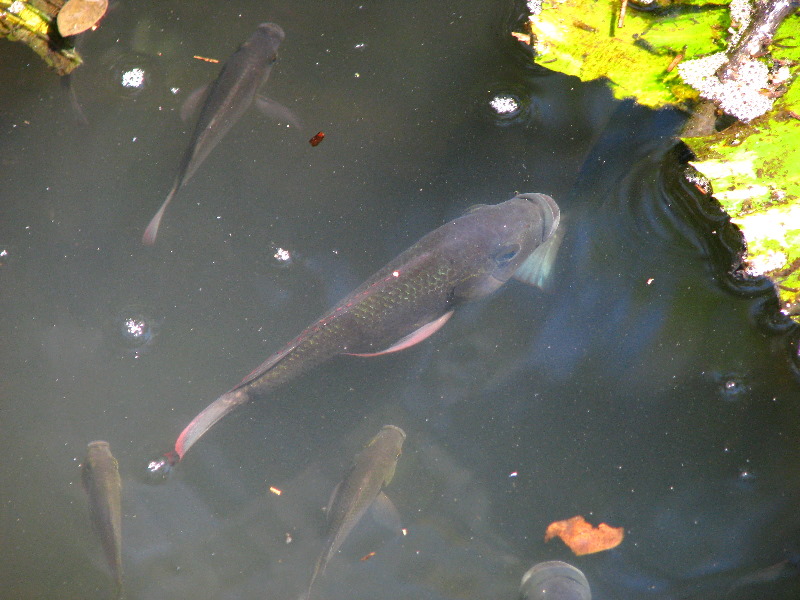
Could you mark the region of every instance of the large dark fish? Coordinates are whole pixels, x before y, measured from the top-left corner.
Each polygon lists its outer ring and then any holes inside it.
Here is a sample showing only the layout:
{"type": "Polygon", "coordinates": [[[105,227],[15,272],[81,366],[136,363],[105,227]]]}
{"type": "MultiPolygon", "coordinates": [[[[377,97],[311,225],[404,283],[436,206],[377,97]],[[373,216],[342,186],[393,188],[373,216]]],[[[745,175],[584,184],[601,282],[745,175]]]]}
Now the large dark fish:
{"type": "Polygon", "coordinates": [[[91,520],[95,530],[101,541],[105,555],[113,576],[115,585],[115,598],[121,598],[123,594],[121,551],[121,482],[118,469],[118,463],[111,453],[108,441],[93,441],[88,446],[87,456],[82,466],[82,484],[88,496],[91,520]]]}
{"type": "MultiPolygon", "coordinates": [[[[160,223],[167,206],[179,190],[194,174],[210,153],[253,103],[259,89],[267,80],[277,56],[277,50],[285,36],[281,27],[272,23],[262,23],[251,36],[228,60],[208,91],[190,142],[184,154],[174,183],[164,202],[147,227],[141,241],[148,246],[154,244],[160,223]]],[[[299,127],[295,118],[288,109],[264,98],[259,98],[260,102],[268,106],[267,110],[272,110],[299,127]]]]}
{"type": "Polygon", "coordinates": [[[350,533],[371,506],[375,503],[380,503],[396,512],[393,505],[381,490],[392,481],[406,435],[402,429],[393,425],[385,425],[356,458],[349,472],[333,491],[327,510],[328,528],[324,547],[316,563],[305,599],[309,600],[312,587],[317,577],[325,572],[327,564],[336,553],[350,533]]]}
{"type": "Polygon", "coordinates": [[[402,350],[423,340],[438,330],[461,304],[487,296],[499,288],[513,275],[525,281],[536,282],[553,255],[545,242],[554,239],[560,216],[559,208],[551,197],[541,194],[523,194],[496,205],[478,205],[463,216],[444,225],[424,237],[375,274],[326,314],[195,417],[178,437],[173,451],[150,463],[147,468],[152,474],[163,475],[180,460],[193,444],[219,420],[238,406],[270,391],[316,365],[340,354],[371,356],[402,350]]]}

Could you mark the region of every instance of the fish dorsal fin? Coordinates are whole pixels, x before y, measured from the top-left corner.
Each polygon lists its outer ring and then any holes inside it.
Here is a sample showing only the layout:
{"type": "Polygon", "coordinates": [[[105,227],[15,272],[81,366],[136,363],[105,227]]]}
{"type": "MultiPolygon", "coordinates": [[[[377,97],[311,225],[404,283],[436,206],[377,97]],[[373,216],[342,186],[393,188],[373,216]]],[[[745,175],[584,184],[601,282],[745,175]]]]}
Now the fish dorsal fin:
{"type": "Polygon", "coordinates": [[[402,350],[412,346],[426,339],[441,328],[450,318],[453,313],[452,309],[431,322],[427,323],[416,330],[400,339],[393,345],[382,351],[371,353],[347,353],[354,356],[369,357],[382,355],[402,350]]]}
{"type": "Polygon", "coordinates": [[[562,225],[522,263],[512,276],[516,279],[530,285],[536,286],[542,289],[548,289],[551,284],[551,280],[550,276],[564,235],[564,229],[562,225]]]}
{"type": "Polygon", "coordinates": [[[474,204],[467,208],[464,212],[465,215],[476,211],[490,205],[484,204],[474,204]]]}
{"type": "Polygon", "coordinates": [[[290,354],[299,344],[299,340],[295,340],[281,350],[271,356],[242,379],[242,381],[230,391],[243,387],[254,380],[260,377],[275,366],[280,361],[290,354]]]}

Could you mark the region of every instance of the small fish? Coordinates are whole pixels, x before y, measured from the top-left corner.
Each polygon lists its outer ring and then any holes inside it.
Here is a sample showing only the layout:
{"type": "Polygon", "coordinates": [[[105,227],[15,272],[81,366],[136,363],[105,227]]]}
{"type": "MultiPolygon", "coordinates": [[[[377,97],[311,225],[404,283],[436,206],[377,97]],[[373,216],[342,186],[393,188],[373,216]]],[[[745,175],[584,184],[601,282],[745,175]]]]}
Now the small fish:
{"type": "Polygon", "coordinates": [[[305,600],[310,600],[312,587],[317,577],[323,574],[328,563],[342,545],[345,540],[370,507],[376,504],[396,515],[397,511],[381,489],[392,481],[406,435],[402,429],[393,425],[385,425],[356,458],[346,477],[337,485],[332,494],[327,510],[328,525],[325,544],[315,566],[309,585],[305,600]]]}
{"type": "Polygon", "coordinates": [[[105,441],[94,441],[88,444],[87,456],[82,466],[82,484],[88,496],[90,513],[93,526],[101,541],[105,555],[113,576],[115,585],[115,598],[122,598],[123,594],[121,551],[121,484],[117,461],[111,453],[109,444],[105,441]]]}
{"type": "Polygon", "coordinates": [[[559,207],[549,195],[522,194],[500,204],[475,206],[463,216],[440,227],[424,237],[376,273],[331,310],[249,374],[236,386],[221,396],[195,417],[178,437],[173,450],[148,464],[149,473],[158,476],[165,475],[206,431],[236,407],[268,392],[311,368],[337,355],[376,356],[405,349],[429,337],[445,324],[459,305],[488,296],[513,277],[539,286],[556,254],[546,241],[561,239],[556,233],[560,217],[559,207]]]}
{"type": "Polygon", "coordinates": [[[187,183],[210,153],[255,101],[262,110],[285,119],[299,129],[299,123],[290,110],[269,99],[257,95],[259,88],[266,83],[277,57],[277,50],[285,36],[281,27],[273,23],[262,23],[251,36],[227,61],[216,79],[207,90],[203,87],[189,98],[189,102],[205,97],[191,140],[184,154],[174,183],[164,202],[150,222],[143,235],[142,242],[148,246],[155,243],[159,226],[167,206],[183,185],[187,183]]]}

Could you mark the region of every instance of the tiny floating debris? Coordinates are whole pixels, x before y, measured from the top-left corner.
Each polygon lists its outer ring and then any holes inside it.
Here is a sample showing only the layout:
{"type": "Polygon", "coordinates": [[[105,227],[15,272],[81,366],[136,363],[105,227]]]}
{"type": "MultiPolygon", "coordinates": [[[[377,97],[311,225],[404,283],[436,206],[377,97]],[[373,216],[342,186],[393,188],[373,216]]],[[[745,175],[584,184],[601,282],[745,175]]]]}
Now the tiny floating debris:
{"type": "Polygon", "coordinates": [[[578,556],[589,554],[611,549],[619,545],[624,537],[624,527],[612,527],[604,523],[594,527],[581,516],[576,516],[569,519],[551,523],[546,530],[544,541],[548,542],[555,537],[560,537],[565,544],[578,556]]]}
{"type": "Polygon", "coordinates": [[[325,133],[321,131],[320,131],[312,137],[309,141],[312,147],[316,147],[325,137],[325,133]]]}
{"type": "Polygon", "coordinates": [[[193,55],[193,57],[192,58],[206,62],[216,64],[220,62],[218,59],[211,58],[205,57],[198,55],[193,55]]]}

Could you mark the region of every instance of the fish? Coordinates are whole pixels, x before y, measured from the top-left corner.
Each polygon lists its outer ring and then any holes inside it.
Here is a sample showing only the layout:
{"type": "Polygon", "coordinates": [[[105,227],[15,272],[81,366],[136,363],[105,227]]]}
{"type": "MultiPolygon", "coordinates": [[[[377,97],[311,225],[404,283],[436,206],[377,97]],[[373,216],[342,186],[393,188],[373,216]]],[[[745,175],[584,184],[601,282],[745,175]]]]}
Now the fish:
{"type": "Polygon", "coordinates": [[[261,23],[245,43],[227,60],[215,81],[207,88],[202,88],[190,97],[189,103],[205,98],[189,144],[184,153],[172,187],[163,203],[146,228],[141,243],[153,246],[166,208],[177,193],[191,178],[206,158],[255,101],[264,111],[287,120],[296,127],[300,127],[299,121],[289,109],[271,100],[257,95],[258,91],[266,82],[277,57],[277,51],[285,36],[283,29],[275,23],[261,23]]]}
{"type": "Polygon", "coordinates": [[[121,554],[122,539],[121,532],[121,482],[117,461],[112,454],[108,441],[94,441],[88,444],[87,456],[82,466],[82,484],[88,496],[90,515],[93,526],[101,541],[106,558],[112,574],[115,586],[115,599],[123,598],[123,576],[121,554]]]}
{"type": "Polygon", "coordinates": [[[544,193],[520,194],[500,204],[475,206],[462,216],[432,231],[381,269],[319,319],[250,373],[237,385],[214,401],[190,422],[176,440],[173,449],[147,464],[152,479],[166,476],[203,434],[232,410],[254,398],[265,395],[309,369],[338,355],[376,356],[402,350],[421,342],[443,326],[459,306],[489,296],[512,277],[540,286],[555,256],[547,241],[557,239],[560,211],[555,201],[544,193]]]}
{"type": "Polygon", "coordinates": [[[520,585],[519,596],[520,600],[591,600],[592,596],[590,586],[583,572],[572,565],[561,561],[547,561],[536,564],[524,574],[520,585]]]}
{"type": "Polygon", "coordinates": [[[326,511],[328,524],[324,547],[318,558],[304,600],[309,600],[313,586],[318,576],[324,573],[328,563],[337,552],[353,529],[372,506],[377,504],[396,515],[397,511],[382,490],[392,481],[406,435],[402,429],[393,425],[385,425],[358,455],[346,476],[334,489],[326,511]]]}

